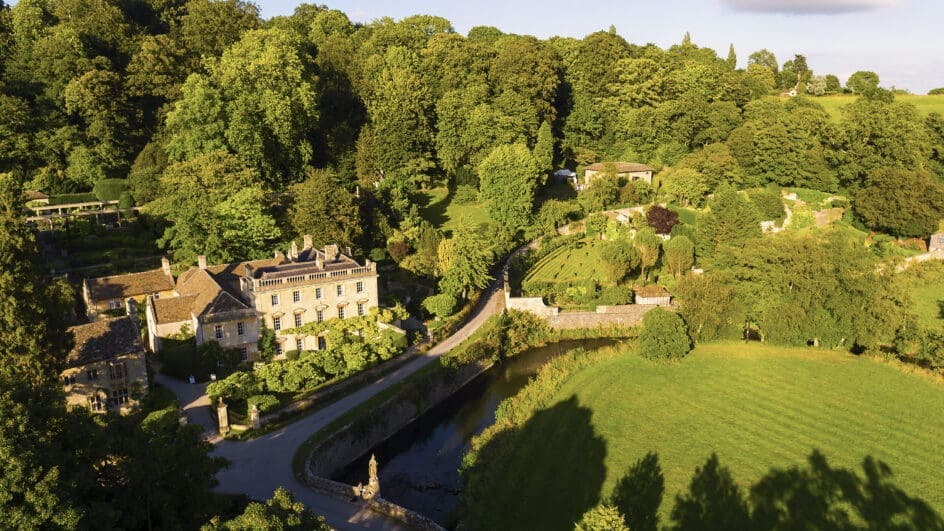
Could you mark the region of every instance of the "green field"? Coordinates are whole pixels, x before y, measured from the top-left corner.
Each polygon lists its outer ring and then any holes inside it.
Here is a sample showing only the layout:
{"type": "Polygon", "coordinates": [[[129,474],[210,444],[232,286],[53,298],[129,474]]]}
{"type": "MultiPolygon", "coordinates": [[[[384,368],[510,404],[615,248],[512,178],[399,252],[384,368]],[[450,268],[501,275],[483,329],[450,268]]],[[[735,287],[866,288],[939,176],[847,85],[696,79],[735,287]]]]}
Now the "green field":
{"type": "Polygon", "coordinates": [[[909,374],[896,367],[843,353],[820,350],[769,347],[758,344],[726,343],[700,346],[678,365],[653,364],[630,352],[603,361],[568,378],[547,407],[532,416],[513,432],[502,432],[492,440],[505,439],[505,451],[486,465],[501,471],[503,481],[488,500],[482,500],[476,508],[486,529],[500,522],[503,529],[572,529],[572,522],[598,499],[610,495],[617,480],[648,451],[657,452],[666,483],[660,513],[664,524],[677,492],[686,490],[693,473],[714,452],[742,486],[754,482],[772,467],[801,466],[814,448],[823,451],[831,466],[852,469],[862,476],[860,464],[866,455],[886,462],[894,472],[893,483],[911,495],[922,498],[939,512],[944,512],[944,454],[940,446],[944,438],[944,386],[925,375],[909,374]]]}
{"type": "MultiPolygon", "coordinates": [[[[918,110],[919,114],[925,116],[933,112],[944,114],[944,95],[936,95],[932,96],[924,95],[895,95],[895,102],[905,102],[914,105],[918,110]]],[[[813,101],[823,106],[829,114],[833,121],[839,121],[841,117],[840,109],[851,102],[855,101],[856,97],[849,95],[842,95],[838,96],[830,96],[814,98],[813,101]]]]}
{"type": "Polygon", "coordinates": [[[944,330],[944,264],[930,261],[914,268],[908,272],[909,292],[911,296],[913,313],[917,316],[919,323],[924,326],[933,329],[944,330]]]}
{"type": "Polygon", "coordinates": [[[576,283],[588,280],[602,281],[603,276],[599,268],[595,266],[602,259],[599,254],[599,240],[590,240],[580,243],[576,248],[562,247],[550,253],[535,264],[530,270],[523,280],[522,285],[526,286],[532,283],[558,283],[565,284],[576,283]]]}
{"type": "Polygon", "coordinates": [[[490,220],[488,213],[488,202],[477,202],[466,204],[455,204],[453,197],[447,188],[436,188],[418,192],[416,196],[422,206],[420,210],[420,216],[449,235],[458,227],[463,224],[467,224],[477,227],[488,224],[490,220]]]}

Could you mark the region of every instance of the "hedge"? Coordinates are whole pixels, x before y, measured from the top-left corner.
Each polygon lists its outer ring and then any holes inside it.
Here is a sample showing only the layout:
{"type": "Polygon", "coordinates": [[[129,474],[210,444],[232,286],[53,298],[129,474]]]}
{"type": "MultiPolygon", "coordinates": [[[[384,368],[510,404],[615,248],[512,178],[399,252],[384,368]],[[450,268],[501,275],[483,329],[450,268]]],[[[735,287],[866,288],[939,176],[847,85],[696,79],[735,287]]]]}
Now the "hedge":
{"type": "Polygon", "coordinates": [[[128,192],[129,184],[127,179],[101,179],[94,185],[92,193],[101,201],[119,201],[121,197],[122,193],[128,192]]]}

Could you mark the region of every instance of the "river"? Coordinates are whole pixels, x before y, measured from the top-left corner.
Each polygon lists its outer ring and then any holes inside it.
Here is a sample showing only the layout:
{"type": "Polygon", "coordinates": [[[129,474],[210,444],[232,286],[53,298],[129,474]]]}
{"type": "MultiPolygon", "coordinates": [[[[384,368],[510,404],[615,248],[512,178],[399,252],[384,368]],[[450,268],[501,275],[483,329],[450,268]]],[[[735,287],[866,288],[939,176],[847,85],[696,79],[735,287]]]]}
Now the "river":
{"type": "Polygon", "coordinates": [[[595,349],[614,344],[614,339],[592,339],[561,342],[528,350],[497,365],[471,382],[444,402],[435,407],[351,464],[332,478],[353,485],[367,482],[368,460],[373,453],[378,461],[382,497],[402,506],[419,512],[444,525],[453,524],[451,516],[462,484],[458,471],[462,457],[468,451],[472,437],[494,422],[494,415],[499,403],[519,391],[546,361],[564,352],[579,347],[595,349]]]}

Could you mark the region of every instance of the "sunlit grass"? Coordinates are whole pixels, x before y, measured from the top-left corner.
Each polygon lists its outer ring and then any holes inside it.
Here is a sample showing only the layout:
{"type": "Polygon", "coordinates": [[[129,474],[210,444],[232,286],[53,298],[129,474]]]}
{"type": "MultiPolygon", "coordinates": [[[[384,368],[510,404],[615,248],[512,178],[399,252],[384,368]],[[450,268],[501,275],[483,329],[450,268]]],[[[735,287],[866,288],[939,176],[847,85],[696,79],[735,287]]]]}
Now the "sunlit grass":
{"type": "MultiPolygon", "coordinates": [[[[818,349],[779,348],[752,343],[725,343],[700,346],[678,365],[653,364],[629,351],[570,376],[544,414],[548,417],[557,411],[589,411],[583,415],[560,415],[566,418],[541,418],[528,426],[514,442],[511,456],[489,465],[508,468],[502,477],[525,479],[509,482],[520,487],[535,470],[558,470],[566,480],[555,481],[555,473],[541,474],[542,481],[552,482],[534,490],[510,488],[495,493],[497,510],[507,506],[501,499],[515,500],[516,513],[535,514],[526,508],[535,503],[543,507],[535,528],[562,529],[571,527],[546,499],[550,491],[557,500],[586,499],[588,492],[604,498],[631,465],[650,451],[658,453],[666,485],[661,511],[664,523],[677,493],[686,490],[694,470],[714,451],[740,484],[749,486],[771,468],[801,465],[813,449],[821,449],[832,465],[857,469],[867,454],[885,462],[892,468],[896,485],[930,503],[938,512],[944,512],[944,454],[940,447],[944,437],[944,386],[923,375],[909,374],[896,367],[844,353],[818,349]],[[591,432],[605,442],[604,452],[591,442],[583,461],[568,464],[547,456],[574,455],[575,434],[591,432]],[[558,468],[567,466],[587,471],[582,481],[558,468]]],[[[599,440],[588,436],[579,441],[599,440]]]]}

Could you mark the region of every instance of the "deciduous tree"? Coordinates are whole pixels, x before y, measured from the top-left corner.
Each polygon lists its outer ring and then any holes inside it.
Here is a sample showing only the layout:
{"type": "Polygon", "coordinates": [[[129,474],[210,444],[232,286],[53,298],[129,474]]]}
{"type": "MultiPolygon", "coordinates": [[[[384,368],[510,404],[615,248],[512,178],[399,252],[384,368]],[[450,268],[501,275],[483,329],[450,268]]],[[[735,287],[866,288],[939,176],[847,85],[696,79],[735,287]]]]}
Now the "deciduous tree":
{"type": "Polygon", "coordinates": [[[641,355],[651,360],[662,360],[679,359],[685,356],[691,349],[691,344],[684,321],[677,313],[657,307],[645,313],[642,322],[642,329],[639,335],[639,344],[638,348],[641,355]]]}
{"type": "Polygon", "coordinates": [[[500,224],[513,230],[524,229],[530,222],[534,197],[540,174],[537,162],[526,145],[520,144],[496,146],[478,166],[481,199],[489,201],[488,209],[491,218],[500,224]]]}

